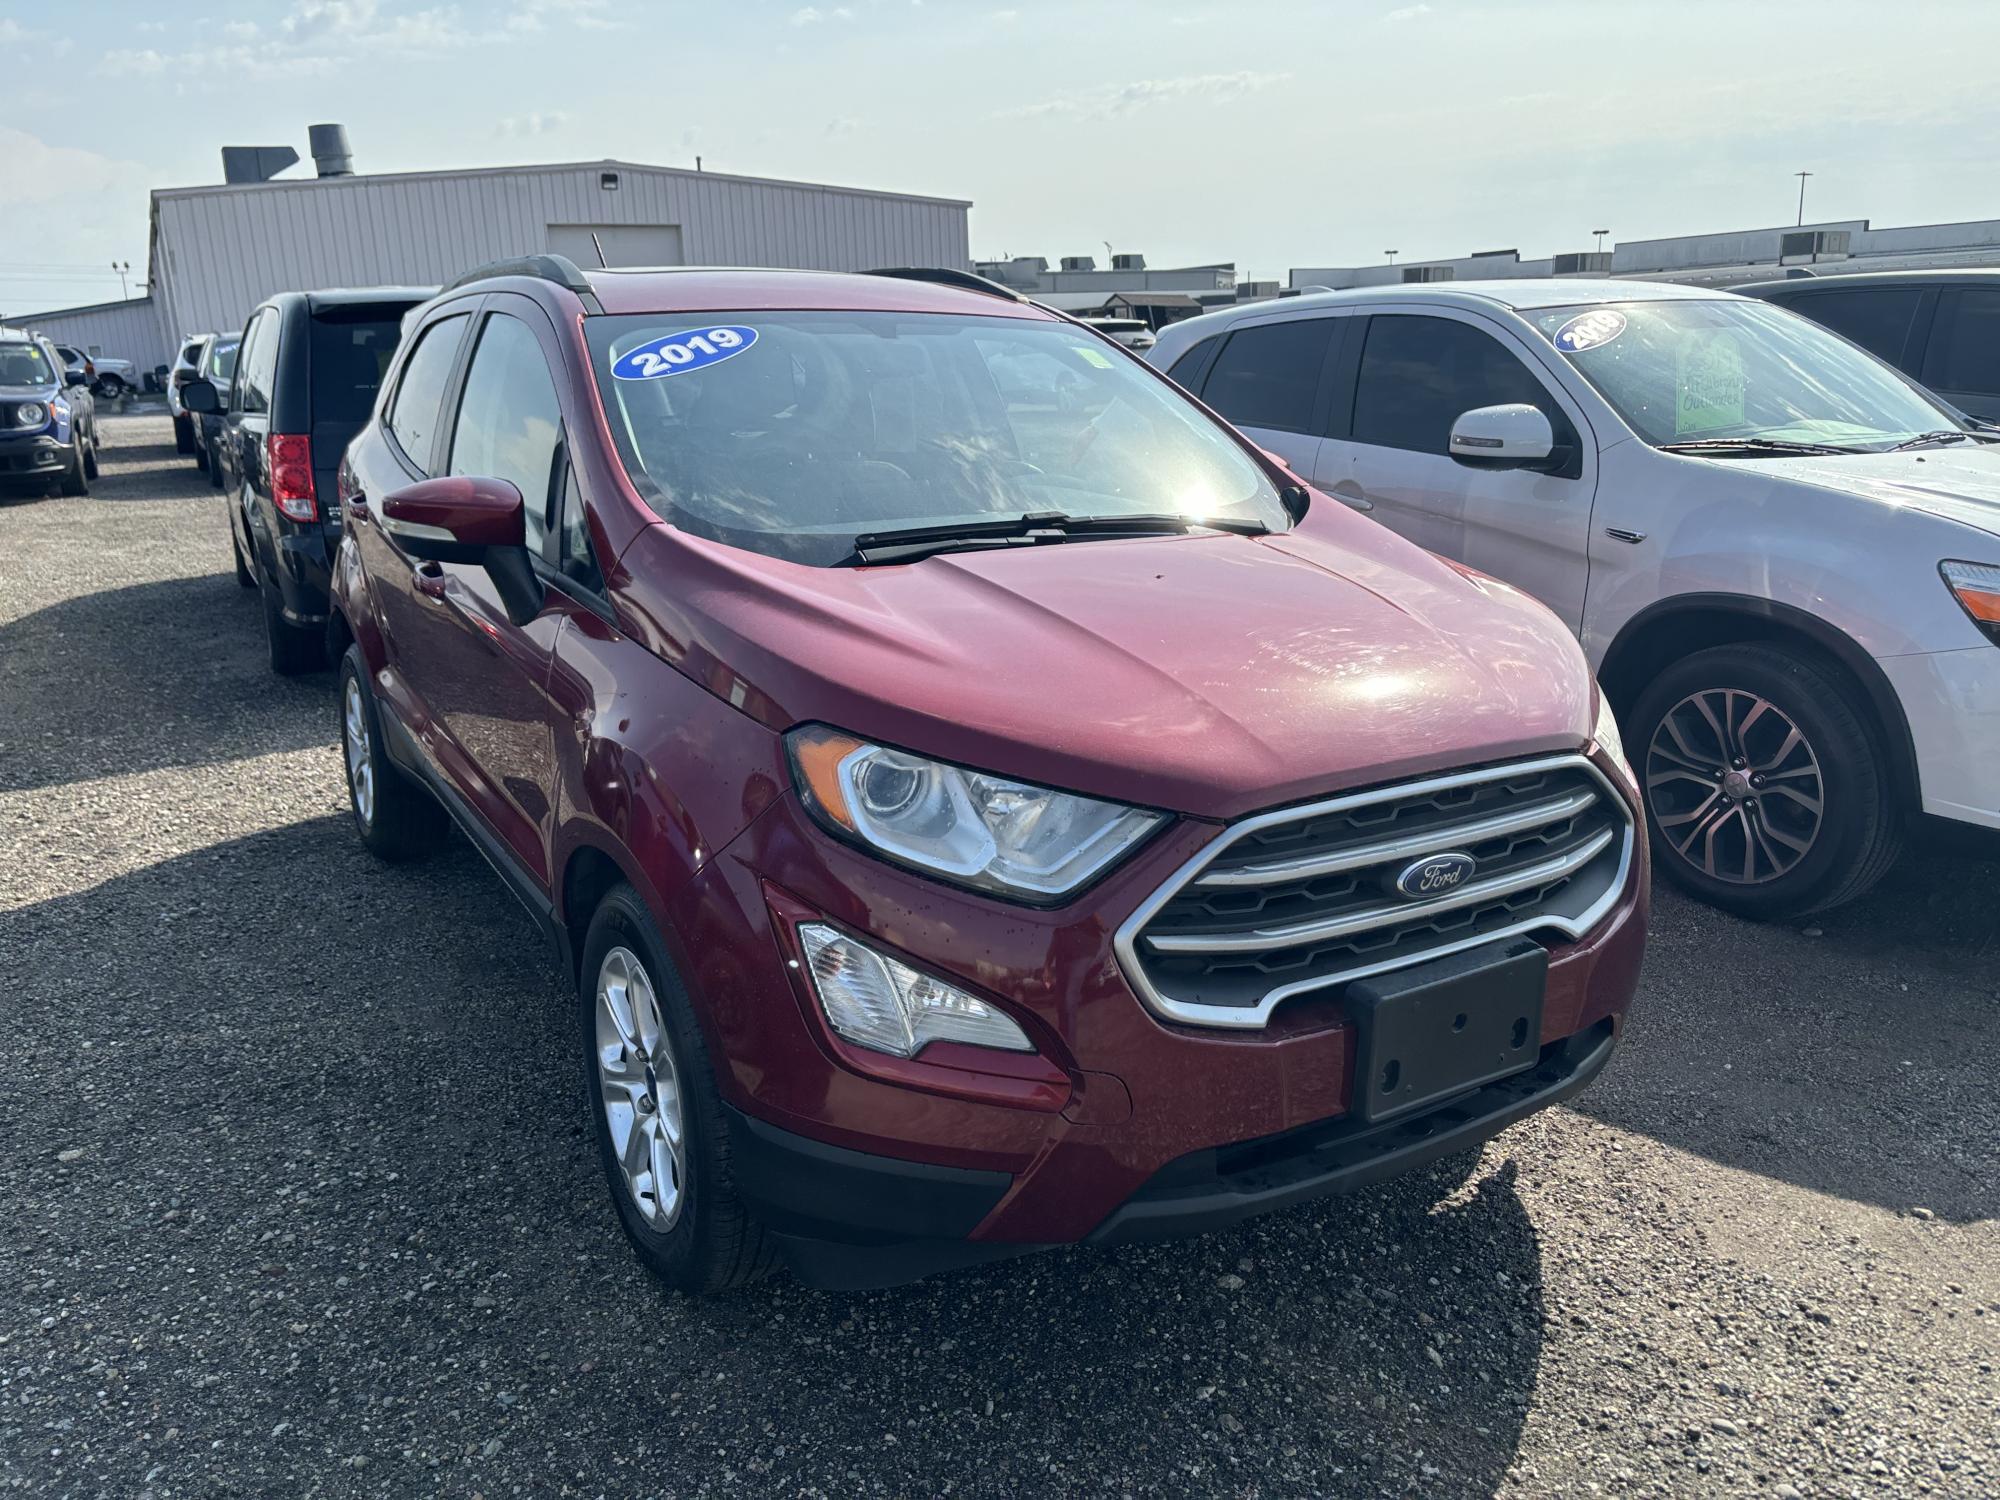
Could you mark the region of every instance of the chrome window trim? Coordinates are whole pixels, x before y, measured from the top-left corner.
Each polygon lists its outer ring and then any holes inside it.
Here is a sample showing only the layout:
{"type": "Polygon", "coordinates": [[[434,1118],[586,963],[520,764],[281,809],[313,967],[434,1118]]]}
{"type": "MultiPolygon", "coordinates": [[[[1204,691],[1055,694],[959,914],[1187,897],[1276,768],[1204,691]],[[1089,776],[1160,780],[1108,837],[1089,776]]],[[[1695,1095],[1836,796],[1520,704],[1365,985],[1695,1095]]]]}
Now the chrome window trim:
{"type": "MultiPolygon", "coordinates": [[[[1429,961],[1467,949],[1549,929],[1573,941],[1583,937],[1610,913],[1628,890],[1636,848],[1636,816],[1630,802],[1585,754],[1573,752],[1404,782],[1257,814],[1230,825],[1182,865],[1120,925],[1112,944],[1125,978],[1148,1009],[1161,1019],[1178,1024],[1220,1029],[1253,1030],[1264,1028],[1278,1005],[1298,994],[1429,961]],[[1600,898],[1575,918],[1547,912],[1493,931],[1442,944],[1413,957],[1399,957],[1274,987],[1254,1008],[1179,1002],[1151,985],[1137,951],[1143,927],[1222,853],[1246,836],[1269,827],[1385,801],[1393,801],[1520,775],[1578,768],[1595,780],[1620,814],[1623,829],[1617,872],[1600,898]]],[[[1444,909],[1435,903],[1411,902],[1410,913],[1444,909]]]]}

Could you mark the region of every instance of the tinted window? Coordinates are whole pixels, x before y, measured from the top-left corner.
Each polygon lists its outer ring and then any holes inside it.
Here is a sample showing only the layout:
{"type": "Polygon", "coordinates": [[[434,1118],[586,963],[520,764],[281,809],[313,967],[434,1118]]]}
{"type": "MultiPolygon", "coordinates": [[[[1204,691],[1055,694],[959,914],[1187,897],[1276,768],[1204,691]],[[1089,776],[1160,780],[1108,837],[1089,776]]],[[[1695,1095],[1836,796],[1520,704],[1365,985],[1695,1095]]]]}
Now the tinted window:
{"type": "Polygon", "coordinates": [[[542,554],[561,423],[560,404],[539,342],[530,327],[506,314],[493,314],[484,325],[467,374],[453,436],[450,473],[505,479],[519,490],[525,503],[526,543],[531,553],[542,554]]]}
{"type": "Polygon", "coordinates": [[[400,337],[399,319],[382,318],[377,308],[358,315],[338,308],[314,314],[310,324],[310,379],[312,420],[358,424],[366,422],[400,337]]]}
{"type": "Polygon", "coordinates": [[[1900,362],[1921,295],[1918,289],[1900,290],[1883,289],[1816,292],[1777,304],[1810,318],[1890,363],[1900,362]]]}
{"type": "Polygon", "coordinates": [[[1200,372],[1207,357],[1221,336],[1213,335],[1197,342],[1177,360],[1169,370],[1169,377],[1186,388],[1194,389],[1193,382],[1200,372]]]}
{"type": "Polygon", "coordinates": [[[573,581],[593,590],[602,591],[603,581],[590,541],[581,495],[573,468],[566,471],[559,527],[559,565],[562,572],[573,581]]]}
{"type": "Polygon", "coordinates": [[[219,342],[210,349],[205,376],[220,389],[226,388],[233,373],[240,345],[233,341],[226,343],[219,342]]]}
{"type": "Polygon", "coordinates": [[[1440,454],[1447,453],[1451,426],[1465,411],[1498,404],[1523,403],[1536,406],[1548,415],[1560,443],[1568,422],[1545,388],[1518,357],[1491,336],[1462,322],[1425,316],[1379,315],[1371,317],[1357,379],[1353,425],[1354,442],[1440,454]]]}
{"type": "Polygon", "coordinates": [[[2000,395],[2000,290],[1972,289],[1948,293],[1936,323],[1932,339],[1931,385],[1941,390],[2000,395]]]}
{"type": "Polygon", "coordinates": [[[437,427],[445,388],[469,315],[461,313],[435,321],[424,330],[401,374],[386,421],[403,451],[423,472],[432,472],[432,445],[437,427]]]}
{"type": "Polygon", "coordinates": [[[1335,320],[1311,317],[1235,330],[1219,353],[1203,388],[1204,399],[1235,424],[1297,432],[1309,432],[1322,369],[1335,320]]]}
{"type": "Polygon", "coordinates": [[[277,360],[280,320],[276,311],[268,309],[256,315],[239,355],[239,371],[232,406],[248,414],[268,411],[270,392],[277,360]]]}

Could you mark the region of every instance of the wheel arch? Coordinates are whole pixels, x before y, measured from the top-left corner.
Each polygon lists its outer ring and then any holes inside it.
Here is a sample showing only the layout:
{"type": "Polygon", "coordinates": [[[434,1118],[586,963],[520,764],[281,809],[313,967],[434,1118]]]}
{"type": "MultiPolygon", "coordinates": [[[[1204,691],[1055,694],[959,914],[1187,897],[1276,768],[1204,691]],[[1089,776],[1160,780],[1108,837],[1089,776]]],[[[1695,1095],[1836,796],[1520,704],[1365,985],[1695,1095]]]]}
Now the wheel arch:
{"type": "Polygon", "coordinates": [[[1748,596],[1704,592],[1662,600],[1639,612],[1621,628],[1605,655],[1598,674],[1602,688],[1620,716],[1628,712],[1648,682],[1670,662],[1715,646],[1742,643],[1792,645],[1832,664],[1860,688],[1870,709],[1882,751],[1888,756],[1899,792],[1913,806],[1921,804],[1919,774],[1914,742],[1905,712],[1885,672],[1857,641],[1822,618],[1789,604],[1748,596]]]}
{"type": "Polygon", "coordinates": [[[643,892],[646,887],[634,871],[629,870],[618,852],[594,842],[584,841],[572,845],[564,860],[560,878],[555,884],[556,904],[555,915],[565,967],[573,978],[582,959],[585,941],[591,920],[606,893],[618,884],[628,884],[643,892]]]}

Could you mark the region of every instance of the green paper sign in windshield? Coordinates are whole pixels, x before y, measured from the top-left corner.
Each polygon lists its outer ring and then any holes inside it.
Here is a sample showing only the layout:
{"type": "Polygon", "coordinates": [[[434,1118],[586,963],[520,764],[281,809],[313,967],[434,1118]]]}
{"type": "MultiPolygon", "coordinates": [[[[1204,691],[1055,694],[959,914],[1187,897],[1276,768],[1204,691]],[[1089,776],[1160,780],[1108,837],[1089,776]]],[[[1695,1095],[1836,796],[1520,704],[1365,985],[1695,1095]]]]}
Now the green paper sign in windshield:
{"type": "Polygon", "coordinates": [[[1719,332],[1687,339],[1678,351],[1676,366],[1676,433],[1681,436],[1738,428],[1745,424],[1746,386],[1743,358],[1734,334],[1719,332]]]}

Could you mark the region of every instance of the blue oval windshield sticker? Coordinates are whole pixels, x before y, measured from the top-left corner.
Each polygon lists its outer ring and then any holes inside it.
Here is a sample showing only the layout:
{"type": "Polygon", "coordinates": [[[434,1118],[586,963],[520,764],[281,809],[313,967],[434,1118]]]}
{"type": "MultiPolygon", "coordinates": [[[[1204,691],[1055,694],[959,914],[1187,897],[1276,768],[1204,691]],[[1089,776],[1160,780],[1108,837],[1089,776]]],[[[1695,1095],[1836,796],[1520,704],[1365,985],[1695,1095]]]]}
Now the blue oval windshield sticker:
{"type": "Polygon", "coordinates": [[[1564,323],[1555,333],[1552,340],[1558,350],[1567,354],[1579,353],[1610,343],[1626,330],[1627,316],[1615,310],[1599,308],[1576,316],[1564,323]]]}
{"type": "Polygon", "coordinates": [[[725,325],[673,333],[641,344],[619,356],[612,365],[613,378],[624,380],[649,380],[703,369],[744,352],[757,342],[758,332],[751,327],[725,325]]]}

